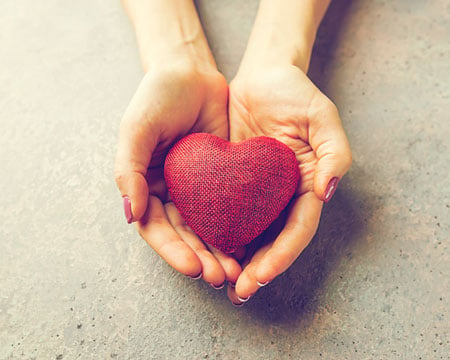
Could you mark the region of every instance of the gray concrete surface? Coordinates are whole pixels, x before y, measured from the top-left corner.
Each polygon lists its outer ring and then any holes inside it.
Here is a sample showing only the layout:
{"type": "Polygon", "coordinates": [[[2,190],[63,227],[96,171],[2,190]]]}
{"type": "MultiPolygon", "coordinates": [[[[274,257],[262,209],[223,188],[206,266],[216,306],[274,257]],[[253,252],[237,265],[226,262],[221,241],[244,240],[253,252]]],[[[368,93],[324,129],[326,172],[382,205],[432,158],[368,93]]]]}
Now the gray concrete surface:
{"type": "MultiPolygon", "coordinates": [[[[449,96],[450,70],[450,8],[447,0],[347,1],[336,0],[321,28],[310,75],[338,105],[354,152],[354,165],[332,201],[325,209],[317,236],[291,269],[239,309],[231,306],[224,293],[176,273],[157,256],[124,221],[120,198],[111,176],[119,120],[142,75],[132,31],[118,1],[57,1],[5,0],[0,2],[0,189],[0,359],[362,359],[449,359],[449,317],[450,107],[449,96]]],[[[244,49],[258,1],[200,1],[198,6],[220,68],[231,80],[244,49]]]]}

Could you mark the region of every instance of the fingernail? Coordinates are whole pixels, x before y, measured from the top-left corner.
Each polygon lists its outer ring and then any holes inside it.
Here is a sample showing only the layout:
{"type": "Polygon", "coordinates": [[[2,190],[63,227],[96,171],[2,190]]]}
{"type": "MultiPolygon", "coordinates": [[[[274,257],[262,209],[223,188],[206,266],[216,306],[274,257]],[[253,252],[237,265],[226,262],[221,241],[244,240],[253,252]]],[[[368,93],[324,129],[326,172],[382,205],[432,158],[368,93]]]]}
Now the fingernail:
{"type": "Polygon", "coordinates": [[[210,284],[214,289],[219,290],[223,288],[224,287],[224,283],[221,284],[217,286],[211,283],[210,284]]]}
{"type": "Polygon", "coordinates": [[[201,278],[202,276],[202,272],[201,272],[196,276],[189,276],[189,278],[191,278],[193,280],[197,280],[201,278]]]}
{"type": "Polygon", "coordinates": [[[267,282],[262,283],[258,281],[257,280],[257,284],[259,287],[263,287],[269,284],[270,281],[265,281],[267,282]]]}
{"type": "Polygon", "coordinates": [[[336,191],[339,180],[339,178],[335,177],[333,177],[328,184],[326,189],[325,192],[324,201],[327,202],[329,201],[335,192],[336,191]]]}
{"type": "Polygon", "coordinates": [[[239,296],[238,295],[238,300],[242,302],[243,303],[248,301],[251,297],[252,296],[245,297],[247,298],[242,298],[239,296]]]}
{"type": "Polygon", "coordinates": [[[232,302],[232,305],[235,307],[241,307],[245,304],[243,303],[236,303],[232,302]]]}
{"type": "Polygon", "coordinates": [[[131,202],[128,196],[124,196],[123,199],[123,204],[125,216],[128,223],[129,224],[131,224],[133,220],[133,217],[131,207],[131,202]]]}

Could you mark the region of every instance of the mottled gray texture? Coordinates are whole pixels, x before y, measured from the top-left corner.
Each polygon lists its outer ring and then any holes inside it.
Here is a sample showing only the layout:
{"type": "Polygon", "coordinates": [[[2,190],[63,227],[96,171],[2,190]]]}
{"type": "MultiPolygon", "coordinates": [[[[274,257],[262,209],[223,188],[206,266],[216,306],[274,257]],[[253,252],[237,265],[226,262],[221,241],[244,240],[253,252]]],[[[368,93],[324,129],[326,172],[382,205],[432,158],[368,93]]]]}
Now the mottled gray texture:
{"type": "MultiPolygon", "coordinates": [[[[240,310],[231,306],[224,291],[216,291],[202,282],[194,282],[173,271],[141,240],[133,228],[126,225],[112,173],[119,120],[142,75],[132,31],[118,1],[1,0],[0,4],[0,135],[1,191],[0,224],[0,359],[71,359],[76,358],[167,359],[449,359],[449,320],[450,118],[449,94],[450,72],[450,6],[446,0],[336,1],[321,28],[311,71],[312,77],[339,107],[354,153],[354,163],[331,203],[326,206],[317,236],[291,269],[261,291],[240,310]]],[[[199,5],[210,41],[221,70],[231,79],[242,56],[257,6],[257,1],[203,0],[199,5]]]]}

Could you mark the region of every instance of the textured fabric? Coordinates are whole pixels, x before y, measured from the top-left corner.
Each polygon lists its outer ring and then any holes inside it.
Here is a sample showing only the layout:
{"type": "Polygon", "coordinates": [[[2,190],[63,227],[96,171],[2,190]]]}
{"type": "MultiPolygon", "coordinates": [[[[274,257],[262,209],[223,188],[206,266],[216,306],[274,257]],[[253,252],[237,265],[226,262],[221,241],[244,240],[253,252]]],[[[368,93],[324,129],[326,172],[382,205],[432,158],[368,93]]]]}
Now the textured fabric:
{"type": "Polygon", "coordinates": [[[255,137],[239,143],[231,143],[213,135],[201,133],[196,133],[184,137],[173,146],[166,157],[164,173],[167,186],[173,202],[186,222],[201,239],[226,253],[230,253],[247,244],[260,234],[274,221],[289,202],[295,191],[299,180],[299,173],[297,161],[292,150],[277,140],[267,137],[255,137]]]}

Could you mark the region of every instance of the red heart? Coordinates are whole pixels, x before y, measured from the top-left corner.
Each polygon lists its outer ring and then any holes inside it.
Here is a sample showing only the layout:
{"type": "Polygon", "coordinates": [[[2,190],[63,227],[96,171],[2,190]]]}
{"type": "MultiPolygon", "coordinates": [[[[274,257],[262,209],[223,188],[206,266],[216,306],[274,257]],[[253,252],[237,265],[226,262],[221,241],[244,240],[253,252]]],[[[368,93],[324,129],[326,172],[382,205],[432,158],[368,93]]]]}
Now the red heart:
{"type": "Polygon", "coordinates": [[[172,200],[186,222],[202,240],[226,253],[231,253],[250,242],[265,230],[288,204],[297,187],[299,179],[299,171],[296,157],[292,150],[282,143],[270,137],[256,137],[237,143],[231,143],[211,134],[195,133],[183,138],[174,145],[166,157],[164,172],[165,180],[172,200]]]}

